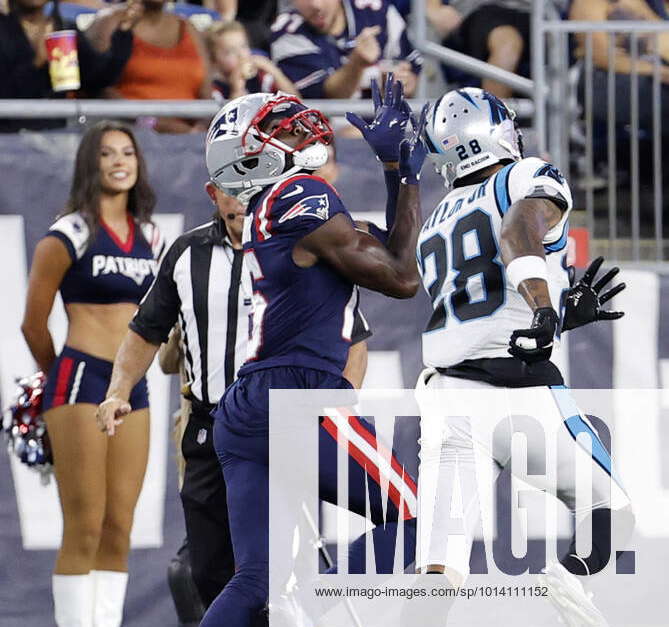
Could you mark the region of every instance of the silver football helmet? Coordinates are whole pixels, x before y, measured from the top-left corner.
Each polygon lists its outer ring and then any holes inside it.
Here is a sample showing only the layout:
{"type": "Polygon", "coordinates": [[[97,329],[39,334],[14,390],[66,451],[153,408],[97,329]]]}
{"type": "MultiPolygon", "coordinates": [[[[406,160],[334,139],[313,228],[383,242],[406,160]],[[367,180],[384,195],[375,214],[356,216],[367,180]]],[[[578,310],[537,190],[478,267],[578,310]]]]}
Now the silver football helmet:
{"type": "Polygon", "coordinates": [[[303,169],[315,170],[324,165],[328,157],[327,146],[333,138],[332,130],[324,116],[317,110],[307,108],[297,97],[281,93],[275,94],[257,93],[240,97],[227,103],[219,112],[210,125],[206,139],[206,163],[211,181],[223,191],[245,203],[264,186],[272,184],[303,169]],[[305,138],[299,145],[292,147],[278,139],[276,134],[293,129],[297,124],[302,128],[305,138]],[[274,121],[279,121],[278,125],[271,130],[267,127],[274,121]]]}
{"type": "Polygon", "coordinates": [[[425,139],[429,151],[428,156],[438,172],[444,179],[447,187],[451,187],[457,180],[496,163],[506,160],[516,161],[522,158],[522,136],[517,127],[515,113],[493,94],[478,88],[464,88],[449,92],[432,104],[428,112],[425,139]]]}

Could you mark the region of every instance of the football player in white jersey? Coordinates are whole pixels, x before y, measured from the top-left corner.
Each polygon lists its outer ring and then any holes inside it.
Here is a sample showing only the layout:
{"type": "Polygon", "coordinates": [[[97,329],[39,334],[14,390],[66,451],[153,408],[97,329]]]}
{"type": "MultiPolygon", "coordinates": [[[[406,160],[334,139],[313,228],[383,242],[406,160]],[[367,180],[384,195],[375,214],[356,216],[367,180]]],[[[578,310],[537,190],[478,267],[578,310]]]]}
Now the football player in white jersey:
{"type": "MultiPolygon", "coordinates": [[[[615,526],[627,536],[634,520],[626,493],[612,477],[610,457],[587,418],[580,412],[566,392],[557,357],[560,332],[596,320],[613,320],[624,314],[602,310],[601,305],[624,288],[624,283],[601,295],[600,291],[618,271],[614,268],[592,287],[592,281],[603,260],[595,261],[578,284],[571,289],[565,262],[569,211],[573,208],[570,188],[557,168],[539,158],[523,158],[521,137],[513,113],[500,99],[480,89],[466,88],[447,93],[431,106],[424,138],[431,158],[450,190],[423,225],[416,250],[423,283],[434,309],[423,336],[423,358],[427,369],[420,375],[416,390],[422,413],[419,497],[419,537],[416,566],[423,572],[445,572],[453,586],[459,586],[468,574],[472,538],[481,523],[480,496],[482,476],[488,476],[490,487],[511,457],[511,434],[520,429],[518,414],[531,414],[557,446],[557,467],[550,480],[536,478],[535,486],[557,495],[575,515],[577,529],[592,529],[592,553],[588,558],[578,557],[574,540],[566,557],[548,566],[542,579],[567,625],[605,625],[605,620],[585,593],[577,576],[599,572],[606,565],[611,546],[610,525],[612,511],[626,524],[615,526]],[[459,543],[449,540],[451,490],[442,488],[453,483],[453,476],[459,476],[465,532],[459,543]],[[579,460],[592,466],[592,502],[586,509],[576,505],[576,472],[579,460]],[[592,453],[575,440],[582,431],[592,437],[592,453]],[[449,411],[443,411],[445,394],[449,411]]],[[[527,466],[544,461],[545,446],[527,450],[527,466]]]]}

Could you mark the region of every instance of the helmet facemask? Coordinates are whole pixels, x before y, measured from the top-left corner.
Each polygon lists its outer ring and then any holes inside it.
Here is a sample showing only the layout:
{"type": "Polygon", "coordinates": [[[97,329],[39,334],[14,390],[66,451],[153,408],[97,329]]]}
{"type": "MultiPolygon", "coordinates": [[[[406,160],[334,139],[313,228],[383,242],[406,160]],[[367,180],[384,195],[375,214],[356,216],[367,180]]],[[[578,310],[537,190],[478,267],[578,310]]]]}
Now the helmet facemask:
{"type": "Polygon", "coordinates": [[[324,165],[328,157],[326,146],[332,142],[333,131],[322,113],[314,109],[309,109],[295,96],[281,95],[266,103],[257,113],[242,136],[242,146],[247,157],[252,157],[271,147],[281,150],[288,156],[286,160],[288,167],[284,174],[288,174],[301,169],[315,170],[324,165]],[[292,133],[298,127],[304,134],[304,138],[297,146],[292,147],[277,137],[284,132],[292,133]],[[268,132],[267,130],[277,118],[280,122],[268,132]]]}

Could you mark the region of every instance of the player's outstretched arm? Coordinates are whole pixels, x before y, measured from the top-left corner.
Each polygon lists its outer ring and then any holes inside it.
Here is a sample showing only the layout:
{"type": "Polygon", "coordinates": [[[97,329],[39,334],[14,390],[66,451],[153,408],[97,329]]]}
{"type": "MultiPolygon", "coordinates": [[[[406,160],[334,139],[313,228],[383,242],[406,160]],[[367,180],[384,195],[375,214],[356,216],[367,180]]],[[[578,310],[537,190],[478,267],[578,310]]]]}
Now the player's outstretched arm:
{"type": "Polygon", "coordinates": [[[515,202],[503,218],[500,245],[507,278],[524,298],[535,315],[530,329],[515,330],[511,337],[509,353],[529,363],[550,359],[554,336],[560,319],[551,302],[547,280],[547,272],[543,240],[551,228],[558,224],[562,216],[562,210],[552,201],[540,198],[527,198],[515,202]]]}
{"type": "Polygon", "coordinates": [[[383,166],[387,193],[386,213],[386,231],[381,229],[368,222],[365,229],[372,234],[383,243],[387,242],[388,233],[394,224],[399,192],[399,158],[400,144],[405,135],[407,124],[411,118],[415,129],[416,123],[409,105],[404,98],[402,82],[394,80],[393,73],[389,73],[384,88],[384,94],[382,98],[376,78],[371,80],[371,89],[374,106],[374,118],[370,125],[354,113],[346,113],[347,120],[361,132],[383,166]]]}
{"type": "MultiPolygon", "coordinates": [[[[415,226],[407,232],[401,227],[395,240],[404,242],[404,247],[399,254],[392,252],[371,235],[355,229],[353,224],[347,215],[340,213],[297,243],[293,250],[293,258],[296,264],[303,267],[308,267],[320,260],[324,261],[351,282],[395,298],[409,298],[414,296],[419,286],[419,277],[414,252],[420,221],[417,215],[414,219],[415,226]]],[[[417,196],[417,189],[413,193],[417,196]]]]}
{"type": "Polygon", "coordinates": [[[132,389],[147,371],[157,352],[160,347],[147,341],[138,334],[129,329],[115,357],[110,384],[105,399],[98,407],[96,414],[96,418],[99,428],[110,436],[114,434],[116,426],[122,423],[122,417],[133,410],[128,402],[132,389]]]}
{"type": "Polygon", "coordinates": [[[419,285],[419,276],[415,256],[416,243],[421,222],[420,199],[418,182],[426,151],[421,139],[425,124],[427,111],[426,106],[411,137],[402,141],[400,146],[399,165],[401,180],[396,219],[385,246],[369,234],[355,229],[349,217],[344,214],[338,214],[298,242],[293,250],[293,259],[299,265],[308,267],[320,259],[326,262],[352,282],[396,298],[409,298],[415,295],[419,285]]]}

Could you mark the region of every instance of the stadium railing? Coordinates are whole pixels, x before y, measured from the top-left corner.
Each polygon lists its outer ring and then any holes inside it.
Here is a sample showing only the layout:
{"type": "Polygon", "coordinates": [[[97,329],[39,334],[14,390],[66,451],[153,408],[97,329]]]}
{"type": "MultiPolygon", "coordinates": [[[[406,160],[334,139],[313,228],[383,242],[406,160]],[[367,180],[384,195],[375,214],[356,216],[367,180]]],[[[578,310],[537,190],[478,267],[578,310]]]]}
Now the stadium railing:
{"type": "MultiPolygon", "coordinates": [[[[512,87],[519,94],[531,96],[532,100],[519,100],[522,110],[521,117],[532,114],[537,152],[557,165],[572,181],[577,180],[584,193],[584,221],[593,240],[592,254],[601,252],[613,260],[664,262],[666,245],[663,235],[663,188],[660,59],[656,53],[651,94],[653,117],[651,136],[652,170],[652,218],[641,213],[640,143],[642,134],[639,123],[640,98],[638,84],[639,34],[652,32],[656,51],[659,43],[659,34],[669,31],[669,22],[658,23],[638,21],[588,22],[561,20],[554,6],[544,0],[533,0],[531,23],[531,79],[504,70],[429,41],[424,0],[412,0],[413,37],[422,53],[445,64],[481,78],[491,78],[512,87]],[[632,64],[630,98],[631,122],[625,138],[629,143],[629,203],[620,190],[620,165],[617,152],[620,130],[616,124],[615,72],[612,64],[608,71],[605,174],[595,171],[595,143],[600,144],[593,117],[593,33],[607,32],[609,55],[613,55],[615,35],[624,33],[630,36],[633,60],[632,64]],[[585,59],[579,64],[570,63],[571,35],[585,33],[585,59]],[[595,199],[597,188],[607,188],[606,207],[595,214],[596,204],[601,205],[601,194],[595,199]],[[578,80],[584,81],[584,101],[581,107],[578,96],[578,80]],[[570,176],[573,164],[579,171],[570,176]],[[621,207],[628,204],[629,211],[621,207]]],[[[425,96],[425,79],[420,79],[419,95],[425,96]]]]}
{"type": "MultiPolygon", "coordinates": [[[[510,86],[519,94],[531,95],[532,99],[521,98],[508,102],[524,120],[532,117],[538,152],[552,161],[573,181],[570,171],[579,127],[584,128],[581,144],[580,183],[584,191],[585,223],[591,235],[597,237],[595,248],[612,259],[664,261],[661,119],[660,62],[656,54],[651,96],[653,111],[652,146],[652,200],[653,208],[652,241],[642,238],[641,226],[640,151],[638,75],[635,65],[639,55],[639,33],[654,33],[656,47],[659,33],[669,31],[669,23],[632,22],[580,22],[560,20],[552,8],[546,16],[547,6],[546,0],[534,0],[531,26],[532,80],[428,41],[424,0],[413,0],[412,11],[413,37],[418,47],[426,56],[481,78],[490,78],[510,86]],[[617,131],[615,119],[614,69],[608,71],[608,117],[606,127],[606,171],[607,203],[605,220],[595,221],[595,193],[602,179],[595,171],[595,126],[593,120],[593,32],[608,32],[609,52],[613,50],[615,34],[628,33],[631,38],[634,61],[631,76],[630,104],[632,119],[629,131],[630,157],[630,211],[619,211],[618,176],[617,131]],[[582,69],[585,86],[584,107],[578,105],[574,66],[570,67],[570,34],[585,33],[585,56],[582,69]]],[[[83,123],[87,118],[106,117],[173,116],[188,118],[206,118],[215,114],[219,106],[213,101],[35,100],[0,100],[0,118],[66,118],[83,123]]],[[[331,116],[339,116],[350,110],[363,116],[372,114],[372,102],[357,100],[313,100],[306,103],[331,116]]],[[[417,99],[410,101],[414,110],[419,110],[426,98],[426,82],[421,78],[417,99]]]]}
{"type": "MultiPolygon", "coordinates": [[[[212,100],[133,100],[69,99],[59,100],[37,99],[0,99],[0,118],[31,119],[66,118],[84,123],[86,118],[110,117],[123,118],[135,118],[141,116],[172,116],[184,118],[205,118],[214,116],[221,106],[212,100]]],[[[353,112],[359,115],[373,115],[373,105],[371,100],[328,99],[330,100],[304,100],[305,104],[321,111],[328,116],[342,116],[347,112],[353,112]]],[[[506,102],[524,117],[531,117],[533,108],[527,99],[510,99],[506,102]]],[[[409,102],[413,110],[418,112],[427,100],[423,99],[411,99],[409,102]]]]}
{"type": "Polygon", "coordinates": [[[640,95],[638,66],[640,33],[652,35],[655,51],[659,50],[659,34],[669,32],[669,22],[620,21],[598,22],[556,20],[544,17],[543,0],[534,0],[532,23],[532,72],[534,80],[535,127],[539,149],[545,148],[551,158],[568,176],[576,143],[581,145],[580,179],[584,194],[585,223],[594,239],[595,249],[613,260],[664,261],[666,244],[663,235],[663,183],[660,54],[653,54],[654,68],[650,93],[640,95]],[[631,62],[629,99],[630,107],[630,123],[628,127],[616,122],[616,73],[612,62],[607,69],[606,110],[606,125],[597,124],[594,114],[593,77],[595,68],[593,60],[593,33],[607,33],[609,58],[613,59],[616,35],[629,35],[631,62]],[[570,65],[570,35],[584,34],[584,58],[570,65]],[[640,97],[651,99],[652,115],[652,129],[640,129],[640,97]],[[652,172],[643,172],[653,190],[642,189],[641,155],[640,148],[642,140],[650,157],[652,172]],[[629,185],[621,185],[623,168],[629,173],[629,185]],[[578,81],[582,82],[583,102],[578,104],[578,81]],[[642,191],[644,200],[643,207],[652,204],[652,212],[642,212],[642,191]],[[624,163],[628,155],[619,153],[629,148],[629,163],[624,163]]]}

